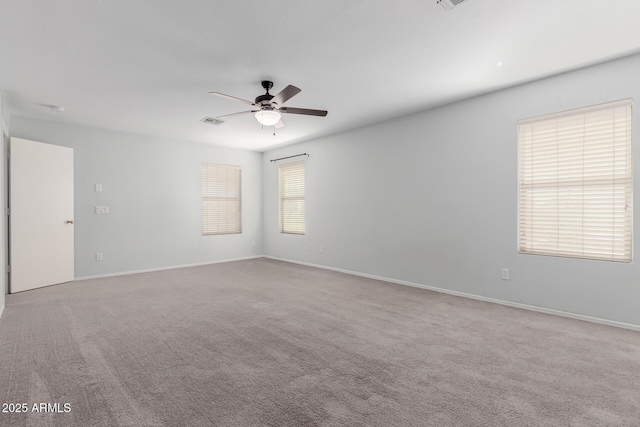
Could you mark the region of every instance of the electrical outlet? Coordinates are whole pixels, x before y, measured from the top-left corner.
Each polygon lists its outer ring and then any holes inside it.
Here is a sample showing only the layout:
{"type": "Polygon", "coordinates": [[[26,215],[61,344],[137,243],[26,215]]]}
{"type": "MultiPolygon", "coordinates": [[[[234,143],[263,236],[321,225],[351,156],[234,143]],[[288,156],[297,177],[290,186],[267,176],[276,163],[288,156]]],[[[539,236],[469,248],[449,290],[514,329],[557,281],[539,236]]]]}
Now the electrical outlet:
{"type": "Polygon", "coordinates": [[[98,261],[102,261],[103,259],[103,254],[100,252],[96,252],[95,257],[97,262],[98,261]]]}
{"type": "Polygon", "coordinates": [[[320,253],[324,253],[324,246],[322,245],[319,246],[319,251],[320,253]]]}
{"type": "Polygon", "coordinates": [[[504,280],[509,280],[509,269],[505,268],[504,267],[501,271],[501,279],[504,280]]]}
{"type": "Polygon", "coordinates": [[[95,213],[98,214],[109,214],[110,212],[109,206],[95,206],[95,213]]]}
{"type": "Polygon", "coordinates": [[[254,248],[256,244],[255,240],[252,240],[252,245],[254,248]]]}
{"type": "Polygon", "coordinates": [[[96,183],[95,186],[95,192],[101,192],[103,191],[102,184],[96,183]]]}
{"type": "Polygon", "coordinates": [[[310,244],[308,250],[311,251],[313,251],[313,246],[311,245],[310,244]]]}

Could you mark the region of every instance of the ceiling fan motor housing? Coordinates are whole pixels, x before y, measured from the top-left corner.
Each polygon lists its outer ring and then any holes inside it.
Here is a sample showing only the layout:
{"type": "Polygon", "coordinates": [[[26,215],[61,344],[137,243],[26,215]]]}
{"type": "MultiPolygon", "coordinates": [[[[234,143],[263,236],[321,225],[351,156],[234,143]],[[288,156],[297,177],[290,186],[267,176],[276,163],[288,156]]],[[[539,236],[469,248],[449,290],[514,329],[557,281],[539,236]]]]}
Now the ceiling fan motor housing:
{"type": "Polygon", "coordinates": [[[270,102],[273,97],[272,95],[268,94],[258,96],[255,100],[255,103],[262,106],[266,106],[270,105],[270,102]]]}
{"type": "Polygon", "coordinates": [[[261,83],[262,87],[266,90],[266,94],[261,95],[257,97],[256,96],[255,103],[264,107],[265,106],[270,106],[270,102],[273,97],[274,96],[269,94],[269,90],[273,87],[273,82],[271,81],[262,81],[261,83]]]}

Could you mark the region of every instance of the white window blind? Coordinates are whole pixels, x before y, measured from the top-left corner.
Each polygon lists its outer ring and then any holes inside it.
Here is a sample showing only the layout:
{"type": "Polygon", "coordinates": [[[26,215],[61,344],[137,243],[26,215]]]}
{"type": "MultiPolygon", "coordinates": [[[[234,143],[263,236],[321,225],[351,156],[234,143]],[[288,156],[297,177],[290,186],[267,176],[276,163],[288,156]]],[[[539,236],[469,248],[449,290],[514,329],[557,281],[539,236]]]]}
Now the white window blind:
{"type": "Polygon", "coordinates": [[[583,109],[519,121],[519,249],[521,253],[628,262],[632,260],[632,110],[631,99],[583,109]]]}
{"type": "Polygon", "coordinates": [[[280,175],[280,224],[282,233],[305,234],[305,162],[296,162],[281,165],[279,169],[280,175]]]}
{"type": "Polygon", "coordinates": [[[202,220],[203,226],[202,231],[203,235],[241,233],[241,168],[236,166],[202,163],[202,220]]]}

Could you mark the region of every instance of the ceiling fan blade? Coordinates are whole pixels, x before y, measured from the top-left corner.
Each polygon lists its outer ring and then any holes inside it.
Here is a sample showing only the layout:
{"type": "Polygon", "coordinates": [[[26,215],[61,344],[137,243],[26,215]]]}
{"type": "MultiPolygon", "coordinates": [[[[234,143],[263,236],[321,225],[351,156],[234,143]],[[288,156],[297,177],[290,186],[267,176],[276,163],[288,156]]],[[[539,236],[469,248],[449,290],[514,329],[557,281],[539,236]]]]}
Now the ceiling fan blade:
{"type": "Polygon", "coordinates": [[[325,117],[328,113],[328,111],[324,110],[309,109],[299,108],[287,107],[283,107],[276,110],[282,113],[295,114],[305,115],[320,116],[325,117]]]}
{"type": "Polygon", "coordinates": [[[213,95],[229,99],[238,101],[251,105],[256,105],[255,103],[250,101],[246,100],[236,97],[221,93],[217,92],[208,92],[212,95],[213,95]]]}
{"type": "Polygon", "coordinates": [[[301,92],[301,89],[292,85],[289,85],[279,93],[272,98],[270,102],[278,105],[279,106],[283,105],[286,101],[290,99],[294,96],[301,92]]]}
{"type": "Polygon", "coordinates": [[[251,111],[246,111],[234,113],[226,115],[215,117],[215,119],[219,120],[223,120],[229,118],[240,115],[252,113],[255,113],[261,110],[249,110],[251,111]]]}
{"type": "Polygon", "coordinates": [[[283,128],[285,126],[283,122],[282,121],[281,119],[280,121],[275,124],[274,127],[277,129],[283,128]]]}

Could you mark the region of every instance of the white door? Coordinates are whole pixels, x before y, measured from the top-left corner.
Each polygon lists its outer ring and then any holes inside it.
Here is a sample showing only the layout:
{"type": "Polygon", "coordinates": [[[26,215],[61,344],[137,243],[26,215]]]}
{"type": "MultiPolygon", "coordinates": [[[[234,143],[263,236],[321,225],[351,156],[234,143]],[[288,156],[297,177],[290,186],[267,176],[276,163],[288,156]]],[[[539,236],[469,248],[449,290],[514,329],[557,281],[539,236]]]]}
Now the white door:
{"type": "Polygon", "coordinates": [[[10,292],[13,293],[74,280],[73,169],[73,149],[59,146],[15,138],[11,138],[10,150],[10,292]]]}

